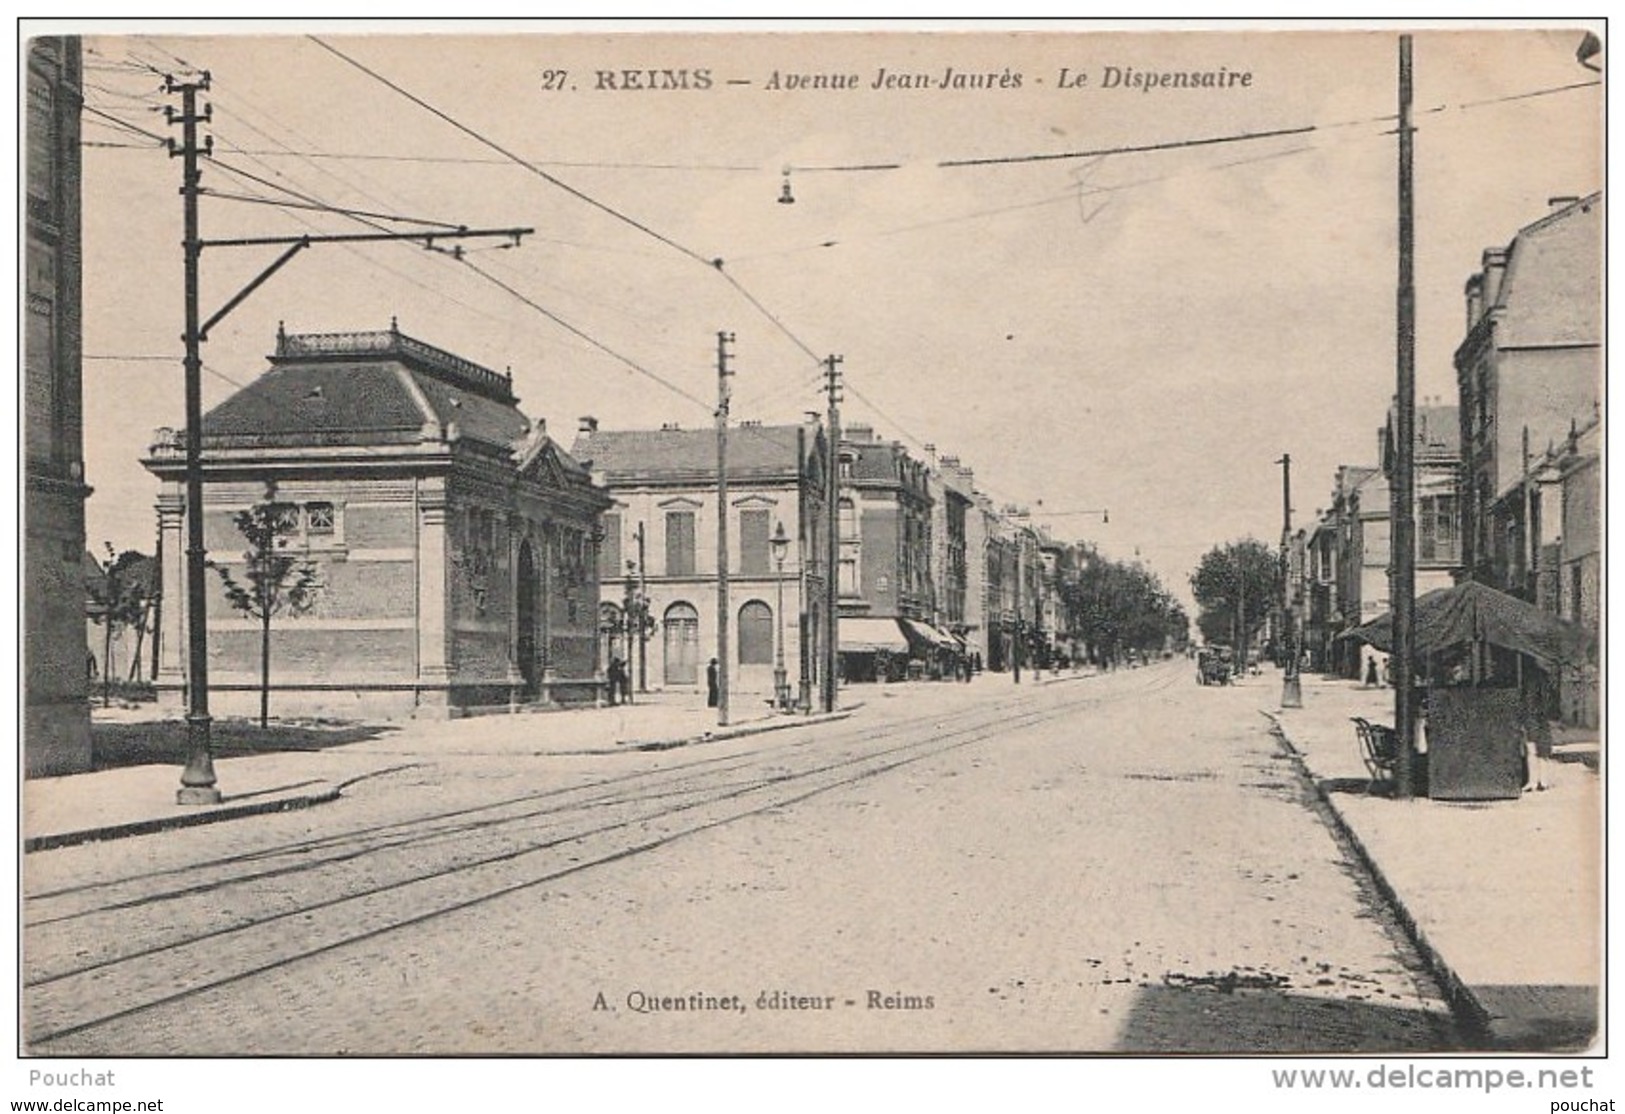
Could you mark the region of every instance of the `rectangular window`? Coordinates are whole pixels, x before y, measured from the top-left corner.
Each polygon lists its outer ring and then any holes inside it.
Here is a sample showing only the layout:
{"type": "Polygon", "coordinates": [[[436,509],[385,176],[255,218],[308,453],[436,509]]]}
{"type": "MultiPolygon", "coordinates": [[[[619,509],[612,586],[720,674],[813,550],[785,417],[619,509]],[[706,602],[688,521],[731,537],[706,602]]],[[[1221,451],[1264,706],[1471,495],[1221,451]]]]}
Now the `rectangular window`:
{"type": "Polygon", "coordinates": [[[771,573],[769,540],[771,512],[766,510],[745,510],[740,514],[740,534],[741,574],[764,576],[771,573]]]}
{"type": "Polygon", "coordinates": [[[666,556],[665,571],[668,576],[692,576],[695,572],[695,517],[692,511],[675,511],[666,513],[666,556]]]}
{"type": "Polygon", "coordinates": [[[1437,554],[1437,517],[1434,505],[1436,500],[1430,496],[1419,499],[1417,520],[1420,528],[1418,534],[1418,559],[1425,562],[1435,561],[1437,554]]]}
{"type": "Polygon", "coordinates": [[[50,85],[36,79],[30,82],[28,89],[28,158],[27,173],[28,215],[39,220],[54,221],[56,217],[54,198],[57,154],[57,122],[53,91],[50,85]]]}
{"type": "Polygon", "coordinates": [[[277,533],[284,535],[297,535],[300,527],[300,510],[297,504],[285,503],[276,503],[271,505],[270,515],[277,533]]]}
{"type": "Polygon", "coordinates": [[[621,516],[617,513],[605,513],[600,520],[603,536],[598,555],[599,563],[598,567],[600,582],[625,575],[622,565],[621,532],[621,516]]]}
{"type": "Polygon", "coordinates": [[[334,505],[329,502],[315,502],[305,505],[307,534],[331,537],[335,531],[335,514],[334,505]]]}

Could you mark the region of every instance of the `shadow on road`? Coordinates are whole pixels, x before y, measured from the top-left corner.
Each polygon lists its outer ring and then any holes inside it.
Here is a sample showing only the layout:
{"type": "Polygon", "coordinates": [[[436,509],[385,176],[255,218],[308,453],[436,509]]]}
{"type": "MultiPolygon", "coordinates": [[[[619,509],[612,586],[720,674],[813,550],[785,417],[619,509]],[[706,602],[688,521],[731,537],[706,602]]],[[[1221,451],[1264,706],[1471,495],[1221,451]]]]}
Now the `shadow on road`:
{"type": "MultiPolygon", "coordinates": [[[[391,727],[351,723],[309,722],[272,723],[262,730],[256,722],[236,720],[214,720],[211,726],[211,749],[215,759],[294,751],[317,751],[379,737],[397,730],[391,727]]],[[[184,765],[187,759],[186,724],[178,719],[132,723],[98,723],[91,726],[94,771],[152,764],[184,765]]]]}
{"type": "Polygon", "coordinates": [[[1388,1053],[1456,1050],[1463,1046],[1452,1019],[1447,1014],[1347,998],[1310,996],[1277,990],[1234,990],[1221,985],[1140,986],[1114,1051],[1134,1053],[1263,1054],[1381,1052],[1388,1053]]]}

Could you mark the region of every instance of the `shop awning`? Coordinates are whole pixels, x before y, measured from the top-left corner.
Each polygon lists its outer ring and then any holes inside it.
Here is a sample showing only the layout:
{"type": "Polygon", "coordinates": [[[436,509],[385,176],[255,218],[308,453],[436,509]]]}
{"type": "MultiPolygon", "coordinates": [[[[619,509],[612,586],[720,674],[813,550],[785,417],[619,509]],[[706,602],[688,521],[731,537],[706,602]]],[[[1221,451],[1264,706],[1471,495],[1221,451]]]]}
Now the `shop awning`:
{"type": "Polygon", "coordinates": [[[962,644],[951,635],[926,622],[915,620],[905,619],[901,620],[916,638],[926,644],[956,651],[962,649],[962,644]]]}
{"type": "Polygon", "coordinates": [[[888,652],[906,654],[908,650],[908,643],[896,620],[889,618],[859,618],[841,618],[838,622],[838,647],[841,652],[860,653],[888,652]]]}

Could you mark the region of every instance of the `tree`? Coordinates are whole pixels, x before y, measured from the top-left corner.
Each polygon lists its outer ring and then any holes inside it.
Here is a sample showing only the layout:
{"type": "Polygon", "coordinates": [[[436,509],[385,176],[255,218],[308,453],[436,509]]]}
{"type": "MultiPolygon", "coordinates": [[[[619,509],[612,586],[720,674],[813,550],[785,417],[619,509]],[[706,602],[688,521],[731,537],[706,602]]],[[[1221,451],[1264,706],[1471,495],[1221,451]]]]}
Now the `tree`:
{"type": "MultiPolygon", "coordinates": [[[[102,627],[103,649],[101,660],[102,707],[109,707],[112,678],[111,658],[112,642],[118,630],[134,624],[143,629],[153,584],[150,558],[134,549],[117,553],[111,543],[104,542],[106,560],[90,559],[93,569],[87,569],[86,588],[89,599],[88,615],[91,620],[102,627]]],[[[138,660],[140,651],[138,642],[135,656],[138,660]]]]}
{"type": "Polygon", "coordinates": [[[1092,547],[1081,544],[1069,563],[1068,575],[1063,579],[1062,591],[1071,631],[1085,642],[1090,657],[1103,664],[1117,660],[1126,649],[1148,652],[1159,652],[1170,639],[1178,643],[1186,636],[1187,622],[1182,608],[1163,587],[1156,576],[1137,563],[1121,563],[1104,558],[1092,547]]]}
{"type": "Polygon", "coordinates": [[[1280,563],[1278,555],[1263,542],[1251,537],[1215,547],[1205,554],[1190,579],[1193,594],[1199,607],[1197,625],[1206,641],[1212,643],[1239,643],[1238,647],[1247,645],[1281,597],[1280,563]],[[1246,630],[1239,629],[1237,621],[1244,618],[1246,630]]]}
{"type": "Polygon", "coordinates": [[[234,526],[248,544],[243,554],[243,582],[238,581],[227,566],[209,561],[223,582],[226,596],[232,608],[260,621],[261,638],[260,727],[267,727],[270,677],[270,636],[273,618],[280,615],[300,616],[311,609],[321,588],[316,564],[307,557],[291,551],[291,541],[298,528],[298,509],[295,505],[277,501],[275,483],[267,483],[264,499],[234,516],[234,526]]]}

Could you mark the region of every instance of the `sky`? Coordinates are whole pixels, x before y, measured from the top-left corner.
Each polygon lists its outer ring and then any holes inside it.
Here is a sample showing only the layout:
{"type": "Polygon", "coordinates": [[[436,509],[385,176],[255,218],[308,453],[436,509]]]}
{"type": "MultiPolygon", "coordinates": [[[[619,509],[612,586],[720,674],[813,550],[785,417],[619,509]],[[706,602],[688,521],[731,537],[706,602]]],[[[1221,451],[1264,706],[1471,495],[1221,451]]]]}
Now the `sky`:
{"type": "MultiPolygon", "coordinates": [[[[181,162],[166,155],[163,79],[209,70],[214,159],[204,161],[203,238],[367,232],[369,225],[321,206],[477,227],[534,227],[517,247],[471,239],[461,260],[411,244],[319,245],[302,253],[221,322],[203,347],[205,408],[264,372],[279,321],[292,333],[401,328],[402,332],[513,376],[521,407],[569,447],[582,414],[611,429],[712,423],[717,332],[734,334],[733,417],[775,423],[824,409],[821,358],[843,356],[843,422],[963,459],[995,502],[1024,505],[1061,540],[1089,540],[1110,557],[1141,560],[1183,599],[1200,554],[1224,540],[1281,533],[1281,455],[1291,454],[1295,527],[1326,505],[1338,464],[1371,464],[1395,381],[1397,28],[1097,32],[1080,23],[1067,31],[655,34],[562,32],[270,35],[130,34],[86,37],[84,383],[89,545],[152,550],[156,484],[139,464],[155,428],[182,426],[181,162]],[[1224,87],[1145,88],[1131,74],[1217,74],[1224,87]],[[949,69],[981,88],[940,87],[949,69]]],[[[1421,29],[1415,34],[1417,395],[1454,403],[1453,352],[1464,330],[1463,285],[1486,247],[1504,245],[1559,197],[1601,188],[1603,95],[1575,58],[1580,26],[1421,29]]],[[[211,315],[274,258],[277,249],[213,247],[202,253],[202,315],[211,315]]]]}

